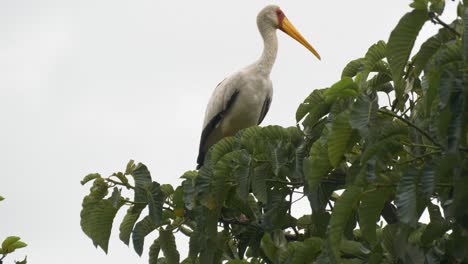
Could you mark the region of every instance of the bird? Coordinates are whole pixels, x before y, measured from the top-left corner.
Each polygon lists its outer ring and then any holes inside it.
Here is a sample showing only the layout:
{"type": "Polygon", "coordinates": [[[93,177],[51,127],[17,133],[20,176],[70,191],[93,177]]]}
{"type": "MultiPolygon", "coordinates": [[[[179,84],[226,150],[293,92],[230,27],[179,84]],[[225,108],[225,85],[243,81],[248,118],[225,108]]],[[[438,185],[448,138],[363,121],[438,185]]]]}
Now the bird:
{"type": "Polygon", "coordinates": [[[273,5],[268,5],[261,10],[257,16],[257,26],[263,41],[264,47],[261,56],[253,63],[230,75],[217,85],[213,92],[206,108],[202,132],[200,139],[199,152],[197,160],[197,170],[202,167],[209,148],[223,138],[234,135],[241,130],[261,123],[269,110],[273,94],[272,82],[270,76],[277,54],[278,48],[277,29],[281,30],[297,41],[301,44],[320,60],[322,60],[318,52],[312,47],[287,18],[279,6],[273,5]]]}

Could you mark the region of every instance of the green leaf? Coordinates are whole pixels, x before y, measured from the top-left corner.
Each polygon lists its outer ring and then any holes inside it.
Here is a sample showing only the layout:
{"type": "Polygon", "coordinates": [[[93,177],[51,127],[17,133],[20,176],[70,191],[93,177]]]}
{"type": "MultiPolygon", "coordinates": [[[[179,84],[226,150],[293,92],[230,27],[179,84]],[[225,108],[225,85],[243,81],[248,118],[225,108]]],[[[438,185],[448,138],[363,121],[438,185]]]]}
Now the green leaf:
{"type": "Polygon", "coordinates": [[[430,60],[441,48],[447,41],[455,39],[455,35],[445,28],[441,28],[437,34],[428,39],[422,44],[420,49],[412,59],[412,61],[414,68],[414,75],[419,76],[422,71],[423,71],[427,64],[430,60]]]}
{"type": "Polygon", "coordinates": [[[94,173],[86,175],[80,183],[82,184],[80,185],[84,185],[88,182],[98,178],[101,178],[101,175],[98,173],[94,173]]]}
{"type": "Polygon", "coordinates": [[[341,80],[334,84],[329,88],[325,90],[323,94],[325,97],[326,102],[330,103],[334,102],[337,98],[342,98],[350,96],[354,97],[358,95],[358,87],[356,83],[354,82],[352,78],[348,77],[343,77],[341,80]]]}
{"type": "Polygon", "coordinates": [[[0,201],[3,201],[5,198],[1,196],[0,197],[0,201]]]}
{"type": "Polygon", "coordinates": [[[442,15],[443,11],[445,7],[445,0],[430,0],[430,11],[432,11],[438,14],[438,15],[442,15]]]}
{"type": "Polygon", "coordinates": [[[160,187],[160,188],[163,193],[165,197],[168,197],[172,195],[175,191],[173,187],[171,186],[173,185],[167,184],[162,184],[160,187]]]}
{"type": "Polygon", "coordinates": [[[132,235],[132,239],[135,252],[140,256],[141,256],[143,252],[144,240],[146,236],[157,228],[158,226],[154,224],[154,223],[149,216],[146,216],[140,221],[136,224],[134,229],[133,230],[132,235]]]}
{"type": "Polygon", "coordinates": [[[118,208],[121,201],[123,199],[121,195],[121,190],[120,190],[116,187],[114,187],[111,197],[112,205],[116,208],[118,208]]]}
{"type": "Polygon", "coordinates": [[[15,264],[27,264],[27,256],[25,256],[25,258],[21,261],[15,261],[15,264]]]}
{"type": "Polygon", "coordinates": [[[149,216],[154,223],[158,226],[161,225],[162,219],[162,210],[165,198],[165,197],[160,187],[160,184],[156,182],[152,182],[152,183],[145,186],[146,193],[147,197],[149,213],[149,216]]]}
{"type": "Polygon", "coordinates": [[[364,69],[365,58],[359,58],[348,63],[345,67],[342,72],[341,78],[346,77],[353,77],[355,76],[364,69]]]}
{"type": "Polygon", "coordinates": [[[329,226],[328,237],[328,247],[330,251],[330,257],[333,263],[341,263],[340,250],[341,243],[343,234],[348,220],[352,213],[356,208],[362,191],[360,187],[354,186],[349,186],[344,192],[336,202],[331,217],[329,226]]]}
{"type": "Polygon", "coordinates": [[[326,176],[329,171],[331,167],[330,162],[328,157],[328,153],[327,146],[325,140],[317,140],[312,146],[310,152],[310,156],[304,160],[304,175],[309,187],[309,191],[313,192],[320,182],[322,178],[326,176]]]}
{"type": "Polygon", "coordinates": [[[348,147],[348,143],[351,137],[352,133],[352,128],[348,121],[349,117],[349,112],[346,111],[338,115],[332,123],[332,127],[328,136],[328,157],[331,165],[334,167],[338,166],[343,159],[343,157],[348,147]]]}
{"type": "Polygon", "coordinates": [[[126,244],[127,245],[129,245],[130,236],[132,232],[133,228],[141,213],[143,209],[143,208],[139,207],[135,207],[131,206],[133,207],[129,207],[124,218],[121,223],[119,229],[120,233],[119,236],[120,240],[126,244]]]}
{"type": "Polygon", "coordinates": [[[14,247],[15,243],[20,242],[20,237],[14,236],[8,236],[2,243],[2,249],[3,253],[1,254],[5,254],[12,253],[15,249],[14,247]]]}
{"type": "Polygon", "coordinates": [[[412,49],[417,36],[422,27],[429,18],[427,11],[416,9],[404,15],[390,35],[387,46],[387,56],[393,79],[395,86],[396,98],[402,102],[403,100],[403,94],[404,90],[402,77],[412,49]]]}
{"type": "Polygon", "coordinates": [[[416,209],[417,197],[416,186],[420,173],[421,172],[413,167],[408,167],[403,173],[400,179],[397,189],[396,193],[395,204],[397,207],[397,212],[400,222],[410,225],[415,225],[417,221],[417,207],[416,209]]]}
{"type": "Polygon", "coordinates": [[[251,164],[252,158],[248,152],[242,149],[239,153],[237,161],[237,165],[235,170],[234,175],[238,182],[238,186],[237,191],[241,199],[247,199],[250,189],[250,184],[251,164]]]}
{"type": "Polygon", "coordinates": [[[372,252],[367,248],[361,243],[356,241],[348,240],[341,240],[340,250],[344,255],[348,256],[352,256],[361,258],[365,258],[372,252]]]}
{"type": "Polygon", "coordinates": [[[107,254],[109,240],[112,228],[113,221],[115,216],[117,212],[123,204],[122,199],[119,203],[116,208],[113,204],[111,198],[107,199],[97,199],[90,195],[84,197],[82,204],[81,217],[81,227],[84,233],[89,237],[90,237],[95,245],[101,247],[107,254]]]}
{"type": "Polygon", "coordinates": [[[366,80],[367,82],[367,78],[370,72],[374,69],[375,65],[383,59],[386,55],[386,43],[383,41],[378,41],[378,42],[370,47],[367,52],[365,56],[365,62],[363,72],[361,78],[361,88],[366,80]]]}
{"type": "Polygon", "coordinates": [[[227,154],[233,151],[234,149],[235,140],[234,137],[226,137],[222,139],[217,143],[215,145],[212,149],[211,154],[211,159],[213,163],[214,164],[215,164],[223,157],[227,154]]]}
{"type": "Polygon", "coordinates": [[[161,247],[160,242],[158,237],[157,239],[155,239],[153,243],[150,247],[149,252],[149,264],[158,264],[158,260],[161,247]]]}
{"type": "Polygon", "coordinates": [[[414,0],[414,2],[410,4],[410,8],[411,7],[418,10],[427,10],[428,2],[428,0],[414,0]]]}
{"type": "Polygon", "coordinates": [[[173,234],[171,230],[166,230],[160,229],[159,232],[159,238],[161,249],[163,252],[165,257],[168,264],[179,264],[180,256],[178,251],[177,251],[174,234],[173,234]]]}
{"type": "Polygon", "coordinates": [[[362,195],[361,202],[358,210],[359,216],[359,225],[361,229],[362,236],[373,246],[376,242],[376,234],[377,222],[380,218],[381,213],[385,203],[389,197],[390,191],[389,189],[380,189],[378,188],[373,190],[367,191],[362,195]]]}
{"type": "Polygon", "coordinates": [[[368,96],[362,95],[357,98],[355,102],[352,106],[350,115],[349,116],[349,122],[352,128],[358,130],[362,136],[366,136],[368,132],[370,126],[375,120],[378,108],[378,104],[376,99],[371,100],[368,96]]]}
{"type": "Polygon", "coordinates": [[[433,163],[426,163],[424,166],[421,177],[421,190],[424,195],[425,199],[429,199],[433,193],[435,188],[435,183],[436,179],[435,174],[435,164],[433,163]]]}
{"type": "Polygon", "coordinates": [[[129,160],[129,161],[126,166],[125,174],[128,175],[132,175],[134,170],[135,170],[136,166],[134,162],[134,160],[129,160]]]}
{"type": "Polygon", "coordinates": [[[150,185],[152,181],[150,173],[146,166],[143,164],[139,163],[135,168],[132,173],[135,183],[135,187],[134,202],[137,203],[143,203],[143,204],[147,203],[147,199],[146,186],[150,185]]]}
{"type": "Polygon", "coordinates": [[[324,94],[325,89],[316,89],[307,97],[297,110],[296,115],[296,122],[299,123],[303,118],[307,116],[307,120],[308,124],[312,125],[316,123],[320,118],[327,114],[330,108],[330,104],[326,102],[324,94]]]}
{"type": "Polygon", "coordinates": [[[254,168],[254,174],[252,180],[252,190],[256,198],[261,202],[265,204],[268,202],[267,190],[267,186],[266,181],[268,177],[269,169],[269,165],[265,163],[258,166],[254,168]]]}

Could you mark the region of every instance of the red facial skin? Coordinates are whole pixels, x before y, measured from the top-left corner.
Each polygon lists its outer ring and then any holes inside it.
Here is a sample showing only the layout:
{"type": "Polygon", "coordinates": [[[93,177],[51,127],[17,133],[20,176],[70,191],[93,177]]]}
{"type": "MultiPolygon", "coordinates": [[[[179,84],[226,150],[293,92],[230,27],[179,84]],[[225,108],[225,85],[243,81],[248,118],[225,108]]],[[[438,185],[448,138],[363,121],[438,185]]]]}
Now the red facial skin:
{"type": "Polygon", "coordinates": [[[276,13],[277,15],[279,28],[282,29],[282,24],[285,17],[285,15],[281,9],[279,7],[276,11],[276,13]]]}

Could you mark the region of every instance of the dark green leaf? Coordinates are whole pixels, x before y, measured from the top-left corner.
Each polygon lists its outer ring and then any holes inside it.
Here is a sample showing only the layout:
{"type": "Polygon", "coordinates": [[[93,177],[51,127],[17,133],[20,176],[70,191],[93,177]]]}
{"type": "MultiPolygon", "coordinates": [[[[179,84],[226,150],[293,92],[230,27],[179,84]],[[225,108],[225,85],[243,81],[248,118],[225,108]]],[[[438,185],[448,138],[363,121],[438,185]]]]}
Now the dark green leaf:
{"type": "Polygon", "coordinates": [[[359,208],[359,225],[361,229],[362,235],[372,246],[376,241],[376,234],[377,222],[380,218],[381,213],[385,203],[387,200],[390,193],[390,189],[381,189],[377,188],[377,189],[367,191],[362,195],[361,202],[359,208]]]}
{"type": "Polygon", "coordinates": [[[404,90],[403,83],[403,79],[402,79],[404,70],[409,58],[412,49],[417,36],[422,27],[429,18],[427,11],[417,9],[404,15],[390,35],[387,46],[387,56],[395,86],[396,98],[401,101],[403,100],[403,94],[404,90]]]}
{"type": "Polygon", "coordinates": [[[150,173],[147,168],[144,164],[139,163],[135,168],[132,173],[135,183],[135,187],[134,202],[143,204],[147,203],[147,201],[146,186],[150,185],[152,181],[150,173]]]}
{"type": "Polygon", "coordinates": [[[101,178],[101,175],[98,173],[91,173],[93,174],[89,174],[85,176],[81,182],[81,185],[84,185],[88,182],[98,178],[101,178]]]}
{"type": "Polygon", "coordinates": [[[150,247],[149,252],[149,264],[158,264],[158,260],[161,247],[159,240],[159,238],[156,238],[153,243],[150,247]]]}
{"type": "Polygon", "coordinates": [[[364,67],[364,63],[365,59],[363,58],[359,58],[348,63],[343,70],[342,73],[341,77],[352,77],[356,76],[356,74],[362,71],[364,67]]]}
{"type": "Polygon", "coordinates": [[[120,240],[124,242],[127,245],[129,245],[129,240],[134,226],[140,215],[143,208],[139,207],[129,207],[125,216],[121,223],[119,228],[120,232],[119,236],[120,240]]]}
{"type": "Polygon", "coordinates": [[[360,187],[354,186],[349,186],[344,192],[336,202],[333,211],[330,221],[329,229],[328,234],[328,247],[330,251],[330,256],[333,263],[341,263],[340,250],[341,243],[343,234],[347,223],[350,216],[355,209],[358,203],[362,191],[360,187]]]}
{"type": "Polygon", "coordinates": [[[400,222],[411,225],[415,225],[417,221],[417,211],[416,207],[417,199],[417,193],[416,186],[420,173],[421,172],[411,166],[405,170],[401,176],[397,189],[395,201],[395,205],[397,206],[397,212],[400,222]]]}
{"type": "Polygon", "coordinates": [[[161,249],[163,252],[165,257],[168,264],[179,264],[180,257],[179,253],[176,248],[175,239],[174,235],[171,230],[166,230],[160,229],[159,231],[160,237],[159,235],[159,240],[161,249]]]}
{"type": "Polygon", "coordinates": [[[343,157],[348,147],[348,141],[350,140],[352,133],[352,128],[348,121],[349,117],[349,112],[343,112],[335,118],[332,124],[332,127],[329,134],[328,139],[328,155],[330,163],[333,167],[338,166],[343,159],[343,157]]]}
{"type": "Polygon", "coordinates": [[[143,252],[144,240],[146,236],[157,228],[158,226],[154,224],[154,223],[149,216],[146,216],[140,221],[136,224],[134,229],[133,230],[132,234],[132,238],[134,249],[137,254],[141,256],[143,252]]]}
{"type": "Polygon", "coordinates": [[[123,201],[120,202],[117,207],[114,207],[111,199],[97,199],[90,195],[84,198],[82,203],[81,218],[81,227],[84,233],[93,240],[94,245],[101,247],[107,254],[109,240],[112,228],[113,221],[115,216],[117,212],[123,204],[123,201]]]}
{"type": "Polygon", "coordinates": [[[161,225],[162,219],[162,210],[165,198],[165,197],[160,187],[160,184],[156,182],[152,182],[152,183],[145,186],[146,193],[147,197],[149,213],[149,216],[154,223],[158,226],[161,225]]]}
{"type": "Polygon", "coordinates": [[[367,135],[369,127],[375,119],[378,108],[377,100],[373,99],[372,100],[367,96],[361,94],[356,100],[351,109],[351,112],[349,117],[349,121],[352,128],[358,130],[362,136],[367,135]]]}
{"type": "Polygon", "coordinates": [[[304,175],[309,187],[309,191],[313,192],[323,177],[325,177],[329,171],[331,167],[328,157],[328,153],[327,146],[324,140],[318,140],[311,146],[310,154],[309,158],[304,160],[304,175]]]}

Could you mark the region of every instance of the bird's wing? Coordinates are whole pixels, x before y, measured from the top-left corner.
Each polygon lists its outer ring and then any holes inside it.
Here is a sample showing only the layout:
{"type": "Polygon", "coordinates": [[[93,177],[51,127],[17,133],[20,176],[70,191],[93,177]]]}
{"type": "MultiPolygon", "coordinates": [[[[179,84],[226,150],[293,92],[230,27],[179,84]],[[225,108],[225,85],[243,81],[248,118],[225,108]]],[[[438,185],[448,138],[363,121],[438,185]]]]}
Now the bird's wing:
{"type": "Polygon", "coordinates": [[[269,96],[267,96],[264,101],[261,112],[259,119],[257,124],[259,125],[264,119],[269,110],[271,103],[271,97],[269,96]]]}
{"type": "Polygon", "coordinates": [[[222,120],[225,114],[232,106],[236,100],[239,93],[239,90],[228,86],[224,86],[226,79],[217,86],[213,95],[210,101],[205,117],[204,127],[201,135],[199,149],[199,154],[197,160],[198,165],[197,168],[198,170],[203,164],[207,149],[205,145],[206,145],[208,138],[214,130],[219,124],[222,120]],[[226,100],[222,99],[226,97],[226,100]]]}

